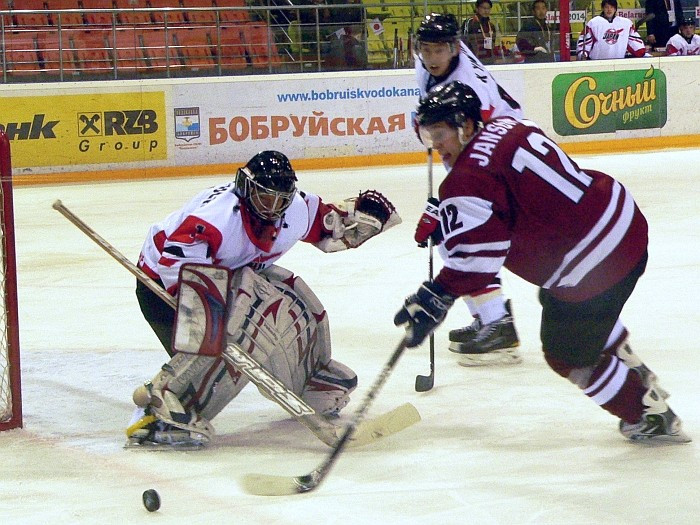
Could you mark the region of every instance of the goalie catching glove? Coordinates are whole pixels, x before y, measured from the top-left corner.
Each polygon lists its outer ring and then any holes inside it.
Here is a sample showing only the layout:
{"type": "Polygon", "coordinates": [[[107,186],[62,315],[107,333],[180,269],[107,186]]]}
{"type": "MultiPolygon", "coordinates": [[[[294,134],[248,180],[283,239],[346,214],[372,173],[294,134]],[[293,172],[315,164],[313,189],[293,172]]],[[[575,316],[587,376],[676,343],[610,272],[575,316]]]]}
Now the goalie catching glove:
{"type": "Polygon", "coordinates": [[[356,248],[371,238],[392,227],[401,223],[401,219],[392,203],[382,194],[374,190],[367,190],[354,197],[346,199],[339,203],[328,205],[329,210],[323,217],[324,238],[314,244],[318,248],[327,253],[356,248]]]}
{"type": "Polygon", "coordinates": [[[421,286],[416,293],[406,298],[404,305],[395,316],[393,323],[397,326],[405,325],[406,333],[405,340],[407,348],[412,348],[420,345],[444,320],[449,309],[457,298],[444,291],[440,285],[434,282],[426,281],[421,286]]]}

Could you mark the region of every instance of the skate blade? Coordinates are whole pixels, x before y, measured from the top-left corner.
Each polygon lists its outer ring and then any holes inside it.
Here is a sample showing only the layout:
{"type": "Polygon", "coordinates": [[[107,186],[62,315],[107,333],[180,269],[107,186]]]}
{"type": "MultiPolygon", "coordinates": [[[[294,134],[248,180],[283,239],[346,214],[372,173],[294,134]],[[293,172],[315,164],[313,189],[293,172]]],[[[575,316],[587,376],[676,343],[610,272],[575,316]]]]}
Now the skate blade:
{"type": "Polygon", "coordinates": [[[458,364],[465,367],[494,366],[503,366],[516,365],[522,363],[522,357],[516,348],[510,348],[477,354],[458,354],[458,364]]]}
{"type": "Polygon", "coordinates": [[[674,435],[667,435],[648,437],[636,437],[630,438],[630,441],[636,444],[647,445],[657,445],[680,444],[690,443],[693,440],[686,434],[682,432],[680,434],[674,435]]]}
{"type": "Polygon", "coordinates": [[[146,441],[142,442],[127,440],[123,448],[129,450],[152,451],[162,452],[189,451],[203,450],[207,446],[203,443],[186,442],[180,443],[159,443],[146,441]]]}

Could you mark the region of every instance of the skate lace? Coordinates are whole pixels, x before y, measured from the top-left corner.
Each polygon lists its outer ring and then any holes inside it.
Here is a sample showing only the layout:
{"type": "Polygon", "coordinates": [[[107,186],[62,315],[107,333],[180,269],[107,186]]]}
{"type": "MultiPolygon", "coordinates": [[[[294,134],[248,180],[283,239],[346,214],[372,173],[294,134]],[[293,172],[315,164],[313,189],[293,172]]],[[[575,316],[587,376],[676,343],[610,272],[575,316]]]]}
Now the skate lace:
{"type": "Polygon", "coordinates": [[[498,320],[483,326],[479,331],[478,335],[475,337],[475,341],[482,341],[490,337],[498,330],[504,325],[513,322],[511,316],[507,315],[502,318],[498,320]]]}
{"type": "Polygon", "coordinates": [[[481,328],[481,322],[477,317],[471,324],[465,327],[454,330],[455,334],[463,334],[467,333],[478,332],[481,328]]]}

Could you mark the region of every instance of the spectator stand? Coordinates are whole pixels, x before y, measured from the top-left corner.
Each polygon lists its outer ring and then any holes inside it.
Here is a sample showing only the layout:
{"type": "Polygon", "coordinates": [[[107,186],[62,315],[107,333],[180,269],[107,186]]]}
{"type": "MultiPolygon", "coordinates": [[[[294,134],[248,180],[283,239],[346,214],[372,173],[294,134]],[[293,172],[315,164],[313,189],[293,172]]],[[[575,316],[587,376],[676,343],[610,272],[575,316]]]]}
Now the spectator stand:
{"type": "Polygon", "coordinates": [[[2,43],[3,82],[86,80],[153,77],[216,75],[247,72],[272,72],[282,68],[283,60],[278,51],[273,33],[265,18],[259,17],[247,7],[244,0],[220,0],[221,7],[213,0],[59,0],[0,0],[2,43]]]}

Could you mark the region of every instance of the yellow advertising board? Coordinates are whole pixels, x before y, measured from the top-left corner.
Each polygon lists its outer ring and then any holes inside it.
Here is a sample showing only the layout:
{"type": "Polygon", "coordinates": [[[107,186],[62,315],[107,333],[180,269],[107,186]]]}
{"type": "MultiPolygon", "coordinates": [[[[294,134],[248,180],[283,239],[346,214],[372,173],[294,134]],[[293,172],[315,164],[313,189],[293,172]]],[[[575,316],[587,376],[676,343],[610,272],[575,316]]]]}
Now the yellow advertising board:
{"type": "Polygon", "coordinates": [[[13,166],[17,168],[47,166],[78,165],[163,160],[167,159],[165,100],[164,92],[124,92],[120,93],[95,93],[80,95],[37,96],[27,97],[0,97],[0,127],[6,132],[12,143],[13,166]]]}

